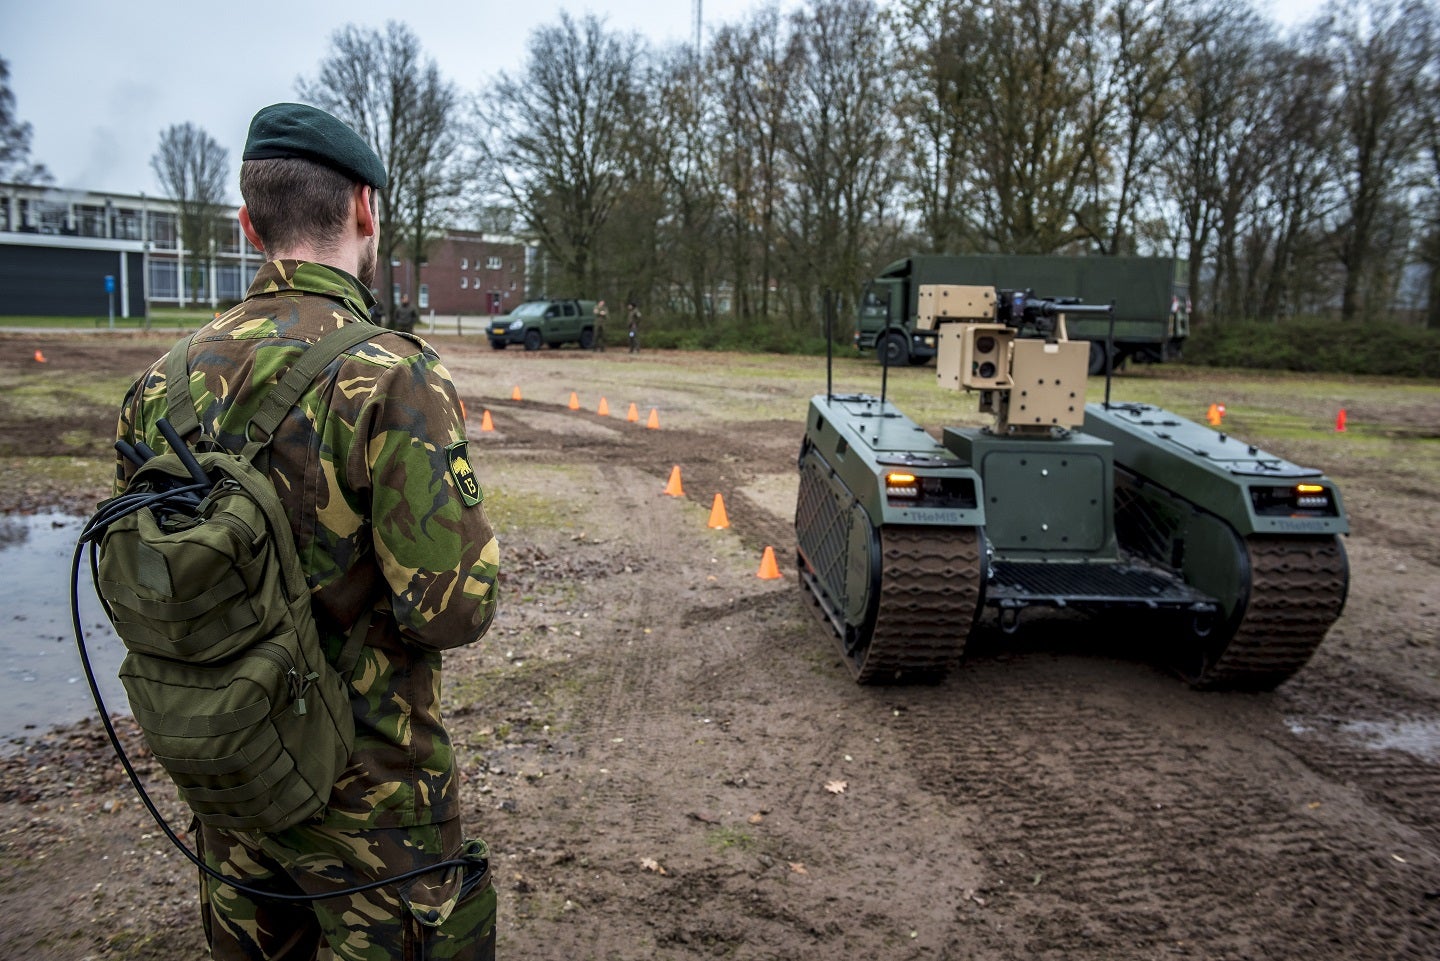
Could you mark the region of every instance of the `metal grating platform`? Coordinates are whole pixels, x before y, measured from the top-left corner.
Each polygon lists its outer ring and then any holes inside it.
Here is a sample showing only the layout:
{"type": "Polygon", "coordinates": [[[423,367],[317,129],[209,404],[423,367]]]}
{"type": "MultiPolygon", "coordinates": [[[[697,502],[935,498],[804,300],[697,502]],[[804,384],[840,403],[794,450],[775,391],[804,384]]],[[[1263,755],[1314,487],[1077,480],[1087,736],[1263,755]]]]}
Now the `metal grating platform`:
{"type": "Polygon", "coordinates": [[[1177,577],[1159,569],[1137,564],[1084,564],[995,562],[992,566],[992,576],[986,587],[986,603],[991,606],[1020,607],[1035,605],[1058,606],[1167,608],[1193,610],[1215,609],[1214,599],[1190,587],[1177,577]]]}

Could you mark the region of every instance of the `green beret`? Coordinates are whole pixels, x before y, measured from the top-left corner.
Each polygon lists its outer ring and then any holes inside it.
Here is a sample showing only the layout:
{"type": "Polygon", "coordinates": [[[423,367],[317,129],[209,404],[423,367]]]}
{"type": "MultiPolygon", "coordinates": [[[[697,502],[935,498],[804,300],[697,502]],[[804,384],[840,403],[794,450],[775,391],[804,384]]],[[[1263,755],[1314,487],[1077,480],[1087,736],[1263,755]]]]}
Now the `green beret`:
{"type": "Polygon", "coordinates": [[[282,103],[261,108],[252,120],[241,160],[253,160],[299,157],[323,164],[348,176],[355,181],[383,190],[388,181],[385,166],[372,148],[346,124],[325,111],[304,104],[282,103]]]}

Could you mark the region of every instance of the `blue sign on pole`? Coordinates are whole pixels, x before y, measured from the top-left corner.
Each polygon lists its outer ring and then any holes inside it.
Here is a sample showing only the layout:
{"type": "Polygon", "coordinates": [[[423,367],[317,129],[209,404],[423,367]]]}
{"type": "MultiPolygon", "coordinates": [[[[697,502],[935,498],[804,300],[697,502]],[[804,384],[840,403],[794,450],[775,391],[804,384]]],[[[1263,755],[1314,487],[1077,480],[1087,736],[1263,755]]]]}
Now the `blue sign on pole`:
{"type": "Polygon", "coordinates": [[[116,289],[115,279],[114,275],[106,275],[104,279],[105,289],[106,293],[114,293],[116,289]]]}

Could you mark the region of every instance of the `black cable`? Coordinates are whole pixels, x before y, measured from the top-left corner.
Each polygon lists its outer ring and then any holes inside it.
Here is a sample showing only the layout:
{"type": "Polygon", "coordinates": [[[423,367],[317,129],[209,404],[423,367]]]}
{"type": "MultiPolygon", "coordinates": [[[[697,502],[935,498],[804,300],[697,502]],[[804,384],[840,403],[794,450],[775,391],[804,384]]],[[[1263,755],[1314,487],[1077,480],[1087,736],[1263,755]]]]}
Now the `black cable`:
{"type": "Polygon", "coordinates": [[[111,609],[99,589],[97,545],[108,527],[120,519],[145,508],[163,504],[171,498],[181,499],[184,506],[193,506],[193,495],[205,486],[197,483],[165,491],[125,494],[111,501],[87,522],[76,544],[71,573],[71,608],[72,624],[81,661],[91,693],[112,746],[143,804],[168,838],[200,871],[214,880],[250,897],[283,902],[311,902],[352,895],[401,882],[449,867],[471,867],[473,862],[463,858],[450,858],[394,876],[323,894],[285,894],[252,887],[224,875],[211,867],[185,844],[167,822],[145,789],[121,743],[105,706],[85,645],[79,610],[79,573],[84,547],[89,542],[92,583],[108,615],[111,609]]]}

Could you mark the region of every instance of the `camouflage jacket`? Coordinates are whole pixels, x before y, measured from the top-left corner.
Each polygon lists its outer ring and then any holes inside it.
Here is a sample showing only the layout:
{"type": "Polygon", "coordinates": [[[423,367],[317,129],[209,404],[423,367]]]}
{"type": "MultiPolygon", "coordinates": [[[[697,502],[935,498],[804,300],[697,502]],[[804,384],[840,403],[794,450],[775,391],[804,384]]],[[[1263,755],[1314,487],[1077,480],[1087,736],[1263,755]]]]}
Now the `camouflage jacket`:
{"type": "MultiPolygon", "coordinates": [[[[483,492],[467,459],[462,411],[449,375],[432,349],[388,332],[353,348],[330,365],[282,422],[271,445],[268,470],[291,521],[322,638],[333,659],[348,629],[367,609],[375,613],[351,684],[358,739],[350,762],[332,791],[326,822],[339,828],[405,827],[458,817],[459,805],[453,750],[439,712],[441,651],[475,641],[486,632],[495,612],[498,545],[482,504],[483,492]]],[[[309,262],[275,261],[262,265],[244,301],[201,329],[190,351],[191,387],[204,433],[235,451],[244,445],[240,432],[265,395],[303,351],[333,328],[368,316],[371,298],[358,281],[340,270],[309,262]]],[[[167,448],[154,425],[166,412],[163,357],[128,392],[117,429],[121,438],[167,448]]],[[[133,467],[120,460],[116,488],[122,489],[133,467]]]]}

